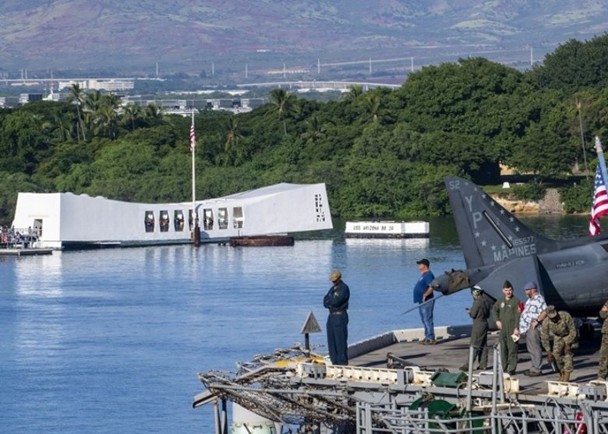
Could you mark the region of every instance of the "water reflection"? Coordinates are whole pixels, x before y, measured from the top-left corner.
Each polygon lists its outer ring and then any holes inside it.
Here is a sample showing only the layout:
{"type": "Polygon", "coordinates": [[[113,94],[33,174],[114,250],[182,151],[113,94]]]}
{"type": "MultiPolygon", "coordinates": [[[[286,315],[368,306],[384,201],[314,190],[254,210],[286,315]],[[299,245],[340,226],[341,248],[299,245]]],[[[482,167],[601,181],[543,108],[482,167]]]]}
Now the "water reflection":
{"type": "MultiPolygon", "coordinates": [[[[202,389],[193,375],[200,370],[234,368],[234,362],[304,340],[299,332],[305,318],[312,310],[324,330],[327,311],[322,305],[322,297],[330,287],[329,272],[339,267],[351,289],[349,341],[354,342],[391,329],[421,327],[418,311],[402,314],[413,306],[412,289],[419,275],[415,261],[422,256],[429,257],[434,274],[465,266],[452,218],[432,218],[430,239],[412,240],[343,240],[338,234],[330,239],[298,240],[294,246],[274,248],[235,248],[217,245],[160,247],[69,252],[55,252],[52,256],[5,259],[0,264],[0,328],[6,337],[0,349],[0,377],[3,381],[0,399],[2,425],[24,433],[51,432],[75,433],[86,432],[212,432],[211,415],[191,410],[186,402],[202,389]],[[142,396],[156,396],[154,400],[141,400],[142,396]]],[[[470,291],[462,291],[436,302],[435,319],[437,325],[470,323],[464,308],[471,305],[470,291]]],[[[526,218],[526,223],[538,230],[569,236],[586,232],[586,218],[526,218]]],[[[326,351],[324,332],[311,336],[311,342],[322,352],[326,351]]]]}
{"type": "Polygon", "coordinates": [[[374,249],[378,248],[385,249],[415,250],[428,249],[430,241],[429,238],[411,238],[407,239],[399,238],[373,238],[369,239],[361,238],[347,238],[345,243],[349,246],[368,249],[374,249]]]}
{"type": "Polygon", "coordinates": [[[584,215],[569,215],[565,216],[555,215],[541,215],[539,216],[523,216],[519,219],[531,229],[549,238],[556,239],[573,239],[588,236],[589,217],[584,215]]]}

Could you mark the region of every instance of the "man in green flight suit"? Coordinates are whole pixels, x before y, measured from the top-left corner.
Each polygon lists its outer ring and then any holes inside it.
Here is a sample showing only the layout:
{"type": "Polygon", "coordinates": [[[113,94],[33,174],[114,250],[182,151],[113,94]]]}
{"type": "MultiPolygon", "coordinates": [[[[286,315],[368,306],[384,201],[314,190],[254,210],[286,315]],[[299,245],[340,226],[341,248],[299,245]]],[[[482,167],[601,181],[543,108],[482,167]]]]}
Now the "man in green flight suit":
{"type": "Polygon", "coordinates": [[[507,280],[503,283],[503,297],[497,300],[493,307],[493,312],[496,319],[496,324],[499,331],[499,338],[501,353],[501,359],[503,370],[511,375],[515,375],[518,359],[517,360],[518,343],[512,337],[518,329],[520,317],[520,301],[515,297],[512,284],[507,280]]]}
{"type": "Polygon", "coordinates": [[[568,382],[573,368],[573,349],[578,345],[578,338],[576,328],[572,317],[567,311],[557,311],[554,305],[547,306],[547,316],[543,322],[541,334],[541,339],[542,345],[547,353],[547,358],[550,364],[555,361],[560,372],[560,376],[559,381],[568,382]],[[553,346],[551,347],[550,337],[552,333],[553,337],[553,346]]]}
{"type": "MultiPolygon", "coordinates": [[[[473,362],[479,361],[478,369],[483,370],[487,369],[488,354],[487,339],[489,327],[488,322],[492,307],[492,299],[484,294],[483,289],[477,285],[472,287],[471,291],[474,301],[470,309],[467,307],[467,312],[473,320],[470,341],[470,345],[474,348],[473,362]]],[[[467,361],[460,369],[463,371],[467,371],[469,367],[467,361]]]]}

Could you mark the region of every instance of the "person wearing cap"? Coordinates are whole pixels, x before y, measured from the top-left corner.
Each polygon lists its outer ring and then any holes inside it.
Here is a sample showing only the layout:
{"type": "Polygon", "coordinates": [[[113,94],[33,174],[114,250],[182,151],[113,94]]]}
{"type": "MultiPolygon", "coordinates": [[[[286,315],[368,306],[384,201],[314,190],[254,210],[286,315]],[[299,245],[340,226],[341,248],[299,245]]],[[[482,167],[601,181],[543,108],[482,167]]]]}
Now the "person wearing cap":
{"type": "Polygon", "coordinates": [[[517,357],[518,343],[513,337],[519,327],[520,313],[519,306],[520,302],[514,295],[513,286],[507,279],[503,285],[503,297],[497,300],[493,306],[493,312],[496,319],[496,325],[499,330],[499,339],[501,354],[501,359],[503,370],[511,375],[515,375],[518,361],[517,357]]]}
{"type": "Polygon", "coordinates": [[[604,381],[608,374],[608,321],[606,320],[608,317],[608,302],[607,300],[599,312],[599,316],[603,321],[601,332],[602,336],[601,345],[599,355],[598,380],[604,381]]]}
{"type": "Polygon", "coordinates": [[[422,323],[424,327],[425,338],[420,342],[423,344],[436,344],[434,329],[433,317],[434,303],[433,289],[430,283],[434,280],[434,276],[430,269],[430,261],[425,258],[415,261],[421,274],[414,287],[413,294],[413,302],[419,304],[419,310],[422,323]]]}
{"type": "Polygon", "coordinates": [[[349,305],[350,291],[348,286],[342,280],[342,276],[340,270],[336,270],[331,273],[330,278],[332,285],[323,300],[323,304],[329,311],[326,327],[327,331],[328,348],[331,362],[335,365],[348,365],[348,360],[347,346],[348,328],[347,330],[349,320],[347,310],[349,305]]]}
{"type": "Polygon", "coordinates": [[[542,345],[546,352],[549,363],[555,361],[560,372],[560,376],[559,381],[569,382],[573,366],[573,349],[577,346],[578,342],[577,330],[572,317],[567,311],[557,311],[554,305],[549,305],[546,310],[546,317],[542,324],[541,337],[542,345]],[[553,345],[551,346],[550,336],[553,335],[553,345]]]}
{"type": "MultiPolygon", "coordinates": [[[[478,362],[478,369],[483,370],[487,370],[488,352],[487,340],[489,328],[488,321],[492,307],[492,299],[485,294],[482,288],[476,285],[472,287],[471,291],[474,301],[470,309],[466,309],[468,314],[473,320],[470,341],[470,346],[474,347],[473,359],[472,363],[478,362]]],[[[459,369],[466,372],[469,368],[468,362],[459,369]]]]}
{"type": "Polygon", "coordinates": [[[527,282],[524,286],[524,291],[527,297],[519,322],[519,328],[515,334],[519,336],[525,334],[526,348],[531,358],[531,368],[524,374],[531,377],[542,375],[542,366],[543,362],[542,353],[541,336],[542,322],[546,316],[545,312],[547,305],[544,298],[538,291],[538,286],[536,282],[527,282]]]}

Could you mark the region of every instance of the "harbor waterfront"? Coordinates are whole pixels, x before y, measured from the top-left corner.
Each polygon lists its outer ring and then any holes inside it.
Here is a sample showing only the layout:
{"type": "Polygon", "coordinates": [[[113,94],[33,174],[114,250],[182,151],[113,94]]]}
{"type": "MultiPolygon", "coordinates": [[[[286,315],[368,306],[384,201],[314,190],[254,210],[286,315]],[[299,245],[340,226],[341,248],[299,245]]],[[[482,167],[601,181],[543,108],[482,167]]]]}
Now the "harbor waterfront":
{"type": "MultiPolygon", "coordinates": [[[[451,218],[430,219],[430,239],[402,240],[342,240],[337,234],[334,238],[307,240],[297,239],[294,246],[252,249],[214,245],[135,248],[53,253],[49,256],[21,257],[0,257],[0,376],[2,383],[0,390],[0,425],[6,433],[67,433],[214,432],[211,408],[191,410],[192,397],[202,389],[195,373],[211,369],[236,370],[234,362],[251,360],[251,356],[304,341],[299,331],[306,316],[312,310],[324,330],[326,313],[321,301],[330,284],[328,277],[332,268],[340,268],[351,291],[349,338],[350,343],[396,328],[419,327],[420,319],[416,311],[401,315],[412,306],[411,290],[418,276],[415,259],[428,256],[435,274],[465,266],[451,218]]],[[[574,237],[586,234],[587,217],[549,217],[526,219],[526,223],[550,236],[574,237]]],[[[465,309],[472,301],[467,290],[436,301],[435,325],[469,324],[465,309]]],[[[326,353],[324,332],[310,337],[318,352],[326,353]]]]}

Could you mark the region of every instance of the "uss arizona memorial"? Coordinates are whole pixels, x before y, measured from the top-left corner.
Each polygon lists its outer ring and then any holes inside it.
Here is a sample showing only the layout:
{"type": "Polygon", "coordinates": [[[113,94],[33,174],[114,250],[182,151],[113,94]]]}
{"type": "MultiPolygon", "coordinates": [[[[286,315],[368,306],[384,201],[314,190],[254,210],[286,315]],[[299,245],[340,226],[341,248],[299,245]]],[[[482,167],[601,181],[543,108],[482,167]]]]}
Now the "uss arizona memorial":
{"type": "MultiPolygon", "coordinates": [[[[19,193],[12,227],[31,231],[39,237],[34,247],[58,249],[135,246],[190,243],[194,223],[192,202],[157,204],[133,203],[70,193],[19,193]]],[[[231,237],[268,235],[328,229],[333,228],[325,184],[294,184],[282,183],[218,198],[198,201],[194,203],[200,226],[202,242],[227,242],[231,237]]]]}

